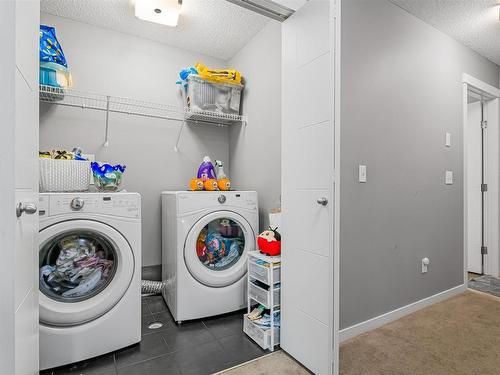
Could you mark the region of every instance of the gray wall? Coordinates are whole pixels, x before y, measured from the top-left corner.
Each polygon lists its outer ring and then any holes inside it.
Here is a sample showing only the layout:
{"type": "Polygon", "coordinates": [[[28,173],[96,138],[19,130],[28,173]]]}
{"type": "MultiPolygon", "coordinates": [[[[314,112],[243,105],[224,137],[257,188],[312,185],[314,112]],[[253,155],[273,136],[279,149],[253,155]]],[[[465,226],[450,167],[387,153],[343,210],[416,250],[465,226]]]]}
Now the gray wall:
{"type": "MultiPolygon", "coordinates": [[[[141,193],[143,218],[143,266],[161,264],[161,212],[160,191],[165,190],[178,190],[187,189],[189,179],[193,177],[204,154],[224,161],[229,169],[228,129],[209,125],[192,126],[184,130],[178,154],[173,151],[180,123],[171,121],[112,114],[110,116],[110,144],[108,148],[102,148],[104,133],[104,114],[80,109],[44,105],[40,106],[40,149],[63,148],[69,149],[78,144],[86,153],[94,153],[99,161],[127,164],[123,188],[141,193]]],[[[41,23],[55,26],[75,82],[75,89],[95,93],[107,94],[169,104],[181,104],[175,83],[180,69],[200,61],[210,66],[226,66],[225,62],[187,51],[124,34],[57,17],[42,13],[41,23]]]]}
{"type": "Polygon", "coordinates": [[[241,71],[244,76],[246,85],[243,100],[243,111],[249,118],[249,123],[246,127],[235,126],[230,129],[230,158],[231,162],[230,175],[234,187],[257,191],[259,196],[260,215],[259,219],[261,230],[269,225],[268,212],[279,204],[281,189],[281,168],[280,164],[281,150],[281,23],[272,21],[262,30],[242,49],[230,60],[229,65],[235,67],[241,71]]]}
{"type": "Polygon", "coordinates": [[[461,130],[462,124],[462,73],[470,74],[493,85],[498,86],[499,71],[497,66],[440,32],[385,0],[350,0],[342,2],[341,179],[340,291],[341,329],[350,326],[463,283],[463,236],[462,167],[463,163],[461,130]],[[367,164],[367,184],[357,183],[357,164],[367,164]],[[444,186],[445,169],[454,171],[454,185],[444,186]],[[430,257],[429,273],[420,274],[422,257],[430,257]],[[444,147],[445,132],[452,132],[452,148],[444,147]]]}

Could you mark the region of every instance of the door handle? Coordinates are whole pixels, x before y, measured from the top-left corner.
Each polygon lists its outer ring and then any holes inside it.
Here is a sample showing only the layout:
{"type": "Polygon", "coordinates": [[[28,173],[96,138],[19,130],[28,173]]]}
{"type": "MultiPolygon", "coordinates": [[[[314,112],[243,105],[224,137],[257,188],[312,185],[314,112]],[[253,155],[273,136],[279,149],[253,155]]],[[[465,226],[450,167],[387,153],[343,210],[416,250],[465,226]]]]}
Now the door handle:
{"type": "Polygon", "coordinates": [[[317,201],[318,204],[325,206],[328,204],[328,199],[324,197],[320,198],[318,198],[317,201]]]}
{"type": "Polygon", "coordinates": [[[37,207],[35,203],[28,203],[26,204],[21,202],[17,204],[16,211],[16,215],[18,218],[22,216],[23,212],[24,213],[31,215],[35,214],[37,211],[37,207]]]}

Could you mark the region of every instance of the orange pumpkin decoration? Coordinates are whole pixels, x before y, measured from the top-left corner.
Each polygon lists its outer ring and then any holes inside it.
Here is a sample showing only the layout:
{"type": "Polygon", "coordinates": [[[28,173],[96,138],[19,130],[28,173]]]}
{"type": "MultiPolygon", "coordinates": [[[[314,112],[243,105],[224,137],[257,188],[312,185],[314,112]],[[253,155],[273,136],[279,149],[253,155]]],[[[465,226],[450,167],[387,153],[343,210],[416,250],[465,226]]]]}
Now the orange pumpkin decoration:
{"type": "Polygon", "coordinates": [[[228,178],[224,178],[217,181],[217,182],[219,190],[223,191],[227,191],[230,190],[231,184],[230,185],[230,181],[228,178]]]}
{"type": "Polygon", "coordinates": [[[218,187],[217,180],[213,179],[207,179],[204,183],[205,190],[210,191],[214,191],[218,190],[218,187]]]}
{"type": "Polygon", "coordinates": [[[191,191],[202,191],[204,188],[204,183],[202,179],[193,178],[195,179],[191,179],[189,186],[191,191]]]}

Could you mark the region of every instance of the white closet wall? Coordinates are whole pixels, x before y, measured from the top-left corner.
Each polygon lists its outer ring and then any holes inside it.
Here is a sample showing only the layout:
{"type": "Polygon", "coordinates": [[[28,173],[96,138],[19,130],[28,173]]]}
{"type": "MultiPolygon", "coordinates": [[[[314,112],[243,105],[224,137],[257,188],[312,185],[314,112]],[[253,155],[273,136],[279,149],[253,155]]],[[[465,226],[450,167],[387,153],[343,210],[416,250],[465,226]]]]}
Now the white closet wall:
{"type": "MultiPolygon", "coordinates": [[[[108,148],[103,148],[105,116],[102,112],[40,104],[40,149],[63,148],[69,149],[78,144],[85,152],[95,154],[97,159],[105,162],[122,163],[127,165],[122,188],[141,193],[143,214],[143,266],[161,264],[161,214],[160,192],[164,190],[185,190],[197,171],[197,166],[205,155],[225,161],[225,167],[229,168],[228,129],[210,125],[189,126],[184,129],[177,154],[173,149],[181,122],[114,114],[110,114],[110,143],[108,148]]],[[[167,104],[180,104],[176,82],[180,69],[202,60],[207,66],[224,67],[227,62],[133,36],[42,13],[41,22],[55,27],[75,82],[75,90],[126,97],[167,104]]]]}
{"type": "Polygon", "coordinates": [[[269,225],[268,212],[278,204],[281,192],[281,32],[281,24],[276,21],[270,21],[267,26],[263,29],[229,61],[228,65],[241,71],[245,79],[245,90],[243,96],[243,112],[249,119],[248,126],[234,126],[230,128],[229,153],[231,163],[230,174],[233,186],[237,189],[257,190],[259,199],[259,224],[262,231],[269,225]]]}

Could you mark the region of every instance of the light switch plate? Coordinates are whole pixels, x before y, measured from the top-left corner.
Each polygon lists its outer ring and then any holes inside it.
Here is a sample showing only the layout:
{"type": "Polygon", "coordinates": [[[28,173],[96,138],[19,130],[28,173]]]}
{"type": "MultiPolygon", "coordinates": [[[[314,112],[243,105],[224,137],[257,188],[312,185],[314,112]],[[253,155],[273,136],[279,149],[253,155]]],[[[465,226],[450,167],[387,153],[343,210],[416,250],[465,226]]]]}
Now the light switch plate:
{"type": "Polygon", "coordinates": [[[359,174],[358,179],[360,183],[366,183],[367,181],[367,170],[366,165],[359,165],[359,174]]]}
{"type": "Polygon", "coordinates": [[[445,184],[450,185],[454,184],[453,183],[453,172],[448,170],[445,173],[445,184]]]}
{"type": "Polygon", "coordinates": [[[427,258],[423,258],[422,261],[421,273],[423,274],[428,272],[428,269],[430,262],[429,258],[425,257],[427,258]]]}
{"type": "Polygon", "coordinates": [[[448,131],[445,135],[445,146],[447,147],[451,147],[451,133],[448,133],[448,131]]]}

